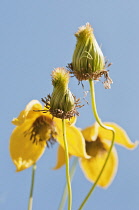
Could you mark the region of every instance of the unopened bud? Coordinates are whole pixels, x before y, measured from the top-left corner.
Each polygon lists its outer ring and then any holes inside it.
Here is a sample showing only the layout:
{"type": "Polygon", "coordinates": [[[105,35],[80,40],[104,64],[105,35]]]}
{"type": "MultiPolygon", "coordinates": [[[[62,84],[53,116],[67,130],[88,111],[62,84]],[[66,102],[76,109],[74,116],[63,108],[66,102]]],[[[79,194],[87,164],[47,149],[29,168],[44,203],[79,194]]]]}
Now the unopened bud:
{"type": "Polygon", "coordinates": [[[64,68],[56,68],[52,73],[52,80],[53,88],[53,92],[51,96],[49,95],[45,102],[43,98],[43,103],[44,101],[46,105],[47,109],[49,105],[49,111],[53,116],[58,118],[65,119],[73,117],[75,114],[78,115],[78,113],[76,109],[76,107],[79,107],[79,105],[77,105],[78,101],[75,97],[71,92],[68,87],[69,79],[69,72],[64,68]]]}
{"type": "Polygon", "coordinates": [[[72,62],[73,63],[69,64],[69,69],[70,67],[71,71],[79,81],[92,79],[95,80],[99,80],[99,79],[103,74],[105,78],[105,76],[107,72],[105,64],[105,59],[101,49],[98,44],[95,38],[93,31],[93,29],[89,23],[86,23],[86,25],[81,27],[79,27],[79,29],[75,34],[77,41],[72,60],[72,62]]]}

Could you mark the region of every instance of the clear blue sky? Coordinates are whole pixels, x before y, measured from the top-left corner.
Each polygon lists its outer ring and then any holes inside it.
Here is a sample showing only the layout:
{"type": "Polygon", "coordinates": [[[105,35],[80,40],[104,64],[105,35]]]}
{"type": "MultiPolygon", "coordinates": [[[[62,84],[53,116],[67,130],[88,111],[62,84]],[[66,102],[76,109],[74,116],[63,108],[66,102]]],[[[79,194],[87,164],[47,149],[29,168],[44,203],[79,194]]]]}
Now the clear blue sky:
{"type": "MultiPolygon", "coordinates": [[[[115,122],[122,126],[127,132],[133,142],[139,138],[139,108],[138,92],[139,88],[139,69],[138,65],[139,57],[139,11],[138,13],[139,3],[137,0],[72,0],[23,0],[14,0],[10,1],[6,0],[1,0],[0,5],[0,91],[1,104],[0,113],[1,122],[0,171],[0,209],[3,210],[27,210],[28,197],[30,188],[31,168],[19,173],[15,173],[15,168],[10,158],[8,148],[10,135],[14,127],[11,123],[12,117],[16,117],[29,101],[33,99],[40,99],[48,94],[52,91],[51,79],[50,75],[53,68],[66,66],[71,60],[76,41],[74,34],[78,28],[88,22],[92,25],[98,42],[102,47],[103,53],[113,64],[110,68],[110,75],[114,82],[110,90],[105,90],[101,82],[96,84],[96,96],[98,111],[103,121],[110,121],[115,122]]],[[[119,157],[119,165],[118,172],[111,186],[106,190],[97,187],[94,194],[93,194],[84,208],[84,210],[139,210],[139,148],[132,151],[116,146],[119,157]]],[[[60,198],[65,181],[65,167],[57,171],[50,170],[55,165],[56,157],[56,144],[52,149],[48,149],[39,161],[37,165],[33,210],[47,209],[52,210],[57,210],[60,198]]],[[[73,182],[73,210],[76,210],[91,186],[90,182],[86,180],[78,166],[76,172],[73,182]]],[[[77,126],[83,128],[94,123],[94,118],[91,114],[91,106],[87,105],[80,110],[80,116],[77,122],[77,126]]],[[[84,94],[81,86],[77,86],[77,80],[73,78],[70,83],[70,88],[77,97],[83,98],[84,94]]],[[[89,88],[87,82],[84,84],[86,92],[89,88]]]]}

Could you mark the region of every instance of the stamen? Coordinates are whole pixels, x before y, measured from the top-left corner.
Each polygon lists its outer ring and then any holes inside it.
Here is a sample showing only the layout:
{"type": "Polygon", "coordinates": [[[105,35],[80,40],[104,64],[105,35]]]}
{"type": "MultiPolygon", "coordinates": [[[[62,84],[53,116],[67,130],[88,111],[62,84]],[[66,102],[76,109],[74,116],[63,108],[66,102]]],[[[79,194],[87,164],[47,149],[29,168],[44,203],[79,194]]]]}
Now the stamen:
{"type": "Polygon", "coordinates": [[[48,143],[47,142],[50,141],[50,145],[51,144],[55,142],[54,136],[56,136],[56,133],[54,123],[51,119],[44,115],[42,115],[36,119],[33,123],[31,127],[26,131],[24,133],[25,136],[30,135],[30,141],[31,139],[32,143],[36,143],[37,145],[37,143],[42,141],[46,141],[47,146],[48,146],[48,143]]]}
{"type": "Polygon", "coordinates": [[[105,72],[104,77],[105,77],[105,81],[103,82],[105,90],[106,89],[110,89],[112,87],[110,86],[113,82],[112,79],[109,77],[108,72],[105,72]]]}
{"type": "Polygon", "coordinates": [[[99,154],[101,155],[102,154],[105,152],[106,152],[106,150],[103,143],[101,141],[99,137],[96,137],[98,138],[94,141],[90,141],[92,142],[86,140],[86,142],[85,140],[87,154],[93,157],[94,157],[99,154]]]}
{"type": "Polygon", "coordinates": [[[80,71],[74,71],[72,63],[68,64],[68,66],[67,67],[70,73],[70,74],[74,74],[74,76],[78,79],[79,83],[77,84],[80,84],[80,81],[83,87],[82,81],[85,80],[94,79],[92,80],[100,81],[100,79],[104,74],[105,81],[103,82],[105,89],[109,89],[112,87],[110,86],[113,82],[111,78],[110,78],[108,74],[109,70],[106,70],[108,67],[112,65],[112,63],[107,64],[108,62],[107,60],[105,63],[105,68],[107,68],[103,70],[99,70],[95,72],[92,72],[91,65],[90,68],[90,72],[85,73],[85,69],[81,68],[83,69],[80,69],[80,71]]]}
{"type": "Polygon", "coordinates": [[[56,139],[51,136],[51,137],[46,143],[48,148],[50,148],[50,146],[52,146],[56,143],[56,139]]]}
{"type": "Polygon", "coordinates": [[[50,103],[51,97],[49,94],[46,99],[46,97],[44,98],[42,98],[42,102],[46,103],[45,104],[46,109],[48,109],[48,111],[53,115],[51,116],[63,119],[69,119],[74,116],[76,115],[79,116],[79,112],[75,109],[78,108],[80,108],[84,106],[85,105],[78,105],[81,103],[80,100],[81,99],[76,99],[75,95],[74,97],[73,95],[74,98],[75,108],[74,107],[71,111],[65,112],[63,110],[59,109],[52,110],[50,106],[49,107],[50,103]]]}

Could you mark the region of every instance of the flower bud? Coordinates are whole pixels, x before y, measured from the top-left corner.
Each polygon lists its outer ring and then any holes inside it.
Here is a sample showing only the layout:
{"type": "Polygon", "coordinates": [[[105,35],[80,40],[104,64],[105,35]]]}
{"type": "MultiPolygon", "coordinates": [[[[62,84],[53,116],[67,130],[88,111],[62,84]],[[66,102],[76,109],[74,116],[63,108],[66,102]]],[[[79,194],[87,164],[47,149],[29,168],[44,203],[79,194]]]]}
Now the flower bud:
{"type": "Polygon", "coordinates": [[[51,96],[49,95],[45,102],[44,98],[43,101],[46,105],[46,108],[50,107],[49,110],[49,111],[53,116],[58,118],[65,119],[73,117],[76,113],[78,116],[78,112],[76,111],[76,107],[80,107],[81,106],[77,105],[78,101],[75,97],[71,92],[68,87],[69,79],[69,72],[64,68],[56,68],[52,73],[52,80],[53,88],[53,92],[51,96]]]}
{"type": "Polygon", "coordinates": [[[57,68],[53,71],[52,72],[52,76],[51,74],[52,78],[52,84],[54,87],[55,88],[60,87],[64,89],[65,90],[68,86],[70,76],[68,70],[67,72],[65,68],[57,68]]]}
{"type": "MultiPolygon", "coordinates": [[[[89,23],[86,23],[86,25],[81,27],[79,27],[79,29],[75,34],[77,41],[72,60],[72,62],[73,63],[69,64],[69,69],[70,67],[71,71],[79,81],[92,79],[95,80],[99,80],[99,79],[103,74],[106,79],[105,75],[108,76],[106,69],[105,63],[105,59],[100,47],[99,46],[95,38],[93,31],[93,29],[89,23]]],[[[112,79],[110,82],[112,83],[112,79]]]]}

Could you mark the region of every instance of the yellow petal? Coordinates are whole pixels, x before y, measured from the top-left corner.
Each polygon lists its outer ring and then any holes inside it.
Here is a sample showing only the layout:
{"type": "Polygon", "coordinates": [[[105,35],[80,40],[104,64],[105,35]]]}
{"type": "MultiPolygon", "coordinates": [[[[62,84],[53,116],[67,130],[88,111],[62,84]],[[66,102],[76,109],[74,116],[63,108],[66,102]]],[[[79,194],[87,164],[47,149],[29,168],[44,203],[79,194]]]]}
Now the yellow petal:
{"type": "Polygon", "coordinates": [[[12,121],[13,124],[17,126],[21,125],[24,121],[25,119],[26,114],[25,110],[22,110],[17,118],[14,118],[12,121]]]}
{"type": "MultiPolygon", "coordinates": [[[[65,121],[68,127],[68,124],[70,126],[75,124],[77,119],[77,118],[78,117],[74,116],[69,119],[65,119],[65,121]]],[[[61,119],[59,118],[54,118],[54,120],[57,124],[61,124],[61,119]]],[[[50,115],[52,116],[53,115],[49,114],[50,115]]],[[[49,113],[49,112],[48,111],[48,113],[49,113]]]]}
{"type": "Polygon", "coordinates": [[[25,108],[25,110],[22,110],[17,118],[14,118],[12,121],[13,124],[17,126],[21,125],[25,120],[25,119],[34,117],[35,115],[39,115],[39,112],[35,112],[32,110],[42,110],[42,106],[38,100],[33,100],[29,102],[25,108]]]}
{"type": "Polygon", "coordinates": [[[26,120],[22,125],[15,128],[12,133],[10,139],[10,146],[9,144],[10,153],[12,160],[16,166],[16,171],[20,171],[30,167],[31,166],[36,162],[37,162],[44,152],[45,150],[46,145],[45,141],[39,142],[37,144],[32,142],[30,139],[30,135],[25,135],[25,132],[29,129],[32,124],[32,120],[26,120]]]}
{"type": "MultiPolygon", "coordinates": [[[[76,156],[88,158],[91,157],[87,155],[85,148],[85,142],[81,132],[74,126],[70,126],[66,124],[66,135],[68,147],[69,154],[76,156]]],[[[60,122],[58,123],[57,119],[55,122],[56,122],[57,131],[58,135],[57,136],[57,140],[62,147],[64,148],[63,134],[62,129],[62,120],[58,121],[60,122]]]]}
{"type": "MultiPolygon", "coordinates": [[[[94,182],[95,182],[98,176],[98,175],[102,168],[107,155],[107,152],[104,153],[100,154],[99,154],[96,156],[89,159],[81,158],[80,163],[80,165],[82,169],[84,174],[89,181],[94,182]]],[[[117,171],[118,163],[118,158],[117,153],[115,149],[116,148],[113,148],[110,155],[109,159],[105,168],[102,175],[101,176],[97,184],[98,186],[103,187],[105,188],[109,186],[113,180],[117,171]]],[[[109,145],[105,143],[102,143],[105,145],[105,149],[109,150],[109,145]]]]}
{"type": "Polygon", "coordinates": [[[56,166],[52,169],[58,169],[62,167],[64,164],[65,166],[66,161],[65,160],[65,150],[63,149],[64,148],[59,145],[57,151],[57,159],[56,166]]]}
{"type": "Polygon", "coordinates": [[[99,126],[96,122],[95,124],[86,128],[81,131],[86,141],[95,141],[98,135],[98,128],[99,126]]]}
{"type": "Polygon", "coordinates": [[[28,119],[34,117],[34,115],[38,116],[43,113],[41,112],[37,112],[38,110],[42,110],[43,108],[39,101],[35,100],[32,100],[26,107],[25,111],[27,112],[26,119],[28,119]]]}
{"type": "MultiPolygon", "coordinates": [[[[124,129],[122,128],[118,125],[114,123],[103,123],[106,125],[110,127],[114,128],[115,132],[116,132],[115,139],[115,143],[116,143],[129,149],[134,149],[138,144],[138,142],[132,143],[124,129]]],[[[101,139],[112,140],[112,132],[105,129],[101,127],[99,127],[99,134],[98,134],[101,139]]]]}
{"type": "Polygon", "coordinates": [[[75,116],[71,117],[73,118],[67,119],[65,120],[68,125],[74,125],[76,123],[77,117],[75,116]]]}

